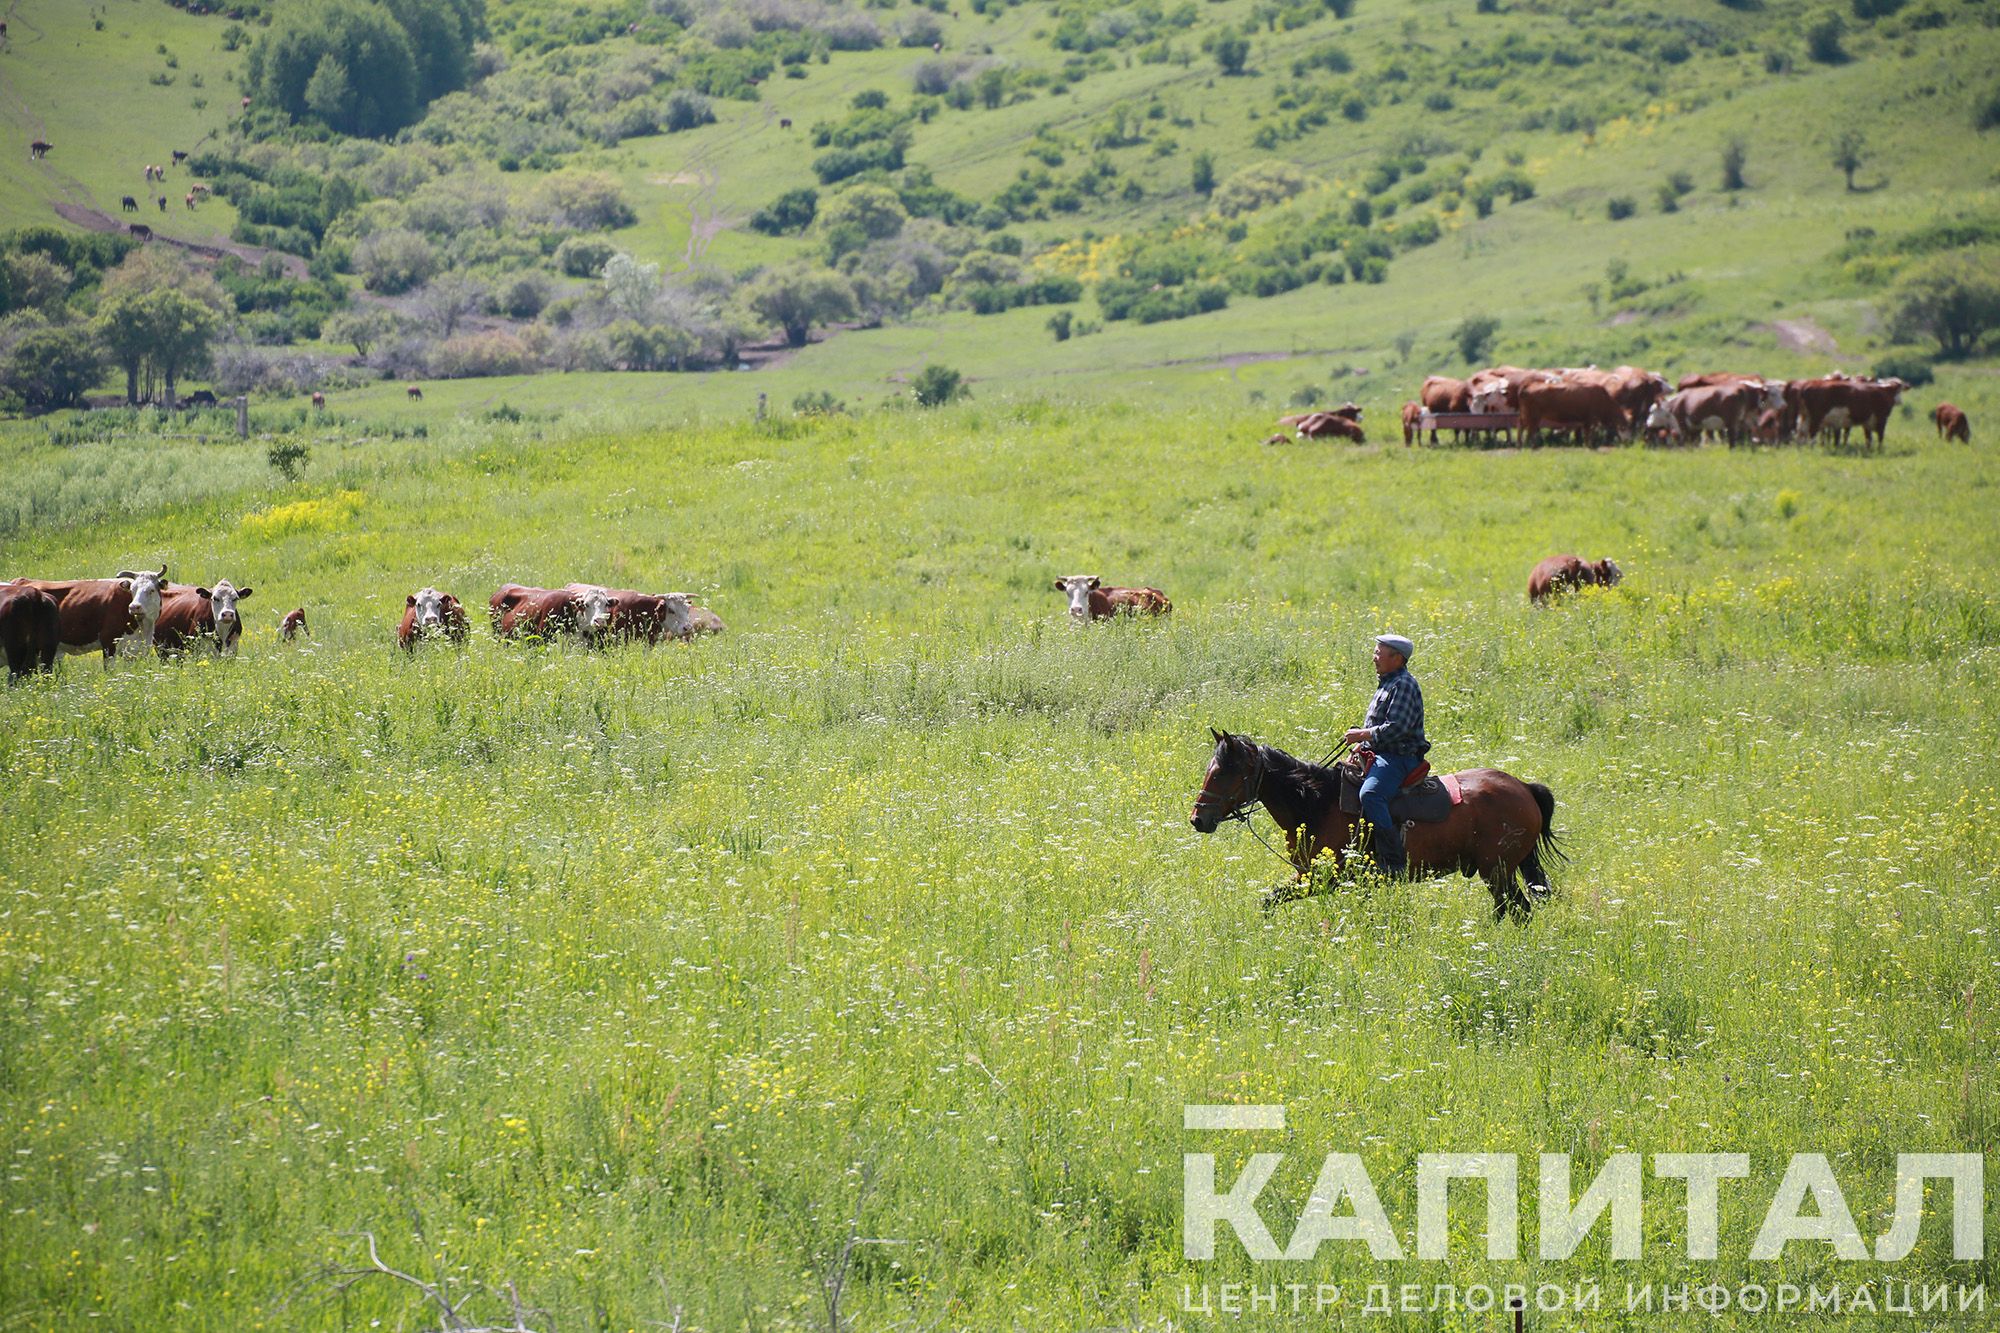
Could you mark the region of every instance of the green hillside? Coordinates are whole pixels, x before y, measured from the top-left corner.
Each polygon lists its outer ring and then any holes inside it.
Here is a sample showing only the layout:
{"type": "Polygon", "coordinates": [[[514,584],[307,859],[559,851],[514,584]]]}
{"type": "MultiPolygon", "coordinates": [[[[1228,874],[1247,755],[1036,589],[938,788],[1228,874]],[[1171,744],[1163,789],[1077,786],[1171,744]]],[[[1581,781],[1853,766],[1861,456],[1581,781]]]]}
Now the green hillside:
{"type": "MultiPolygon", "coordinates": [[[[704,273],[699,317],[668,300],[637,316],[641,327],[694,329],[695,364],[727,365],[733,342],[777,333],[749,302],[760,269],[846,257],[863,305],[808,348],[752,358],[787,370],[752,389],[675,377],[632,395],[742,409],[760,389],[782,404],[807,389],[870,404],[937,360],[996,390],[1209,396],[1218,384],[1279,403],[1307,385],[1354,395],[1347,371],[1392,404],[1430,370],[1463,367],[1449,334],[1469,311],[1500,320],[1495,357],[1530,363],[1641,362],[1672,371],[1747,363],[1776,372],[1870,367],[1891,342],[1882,309],[1910,255],[1899,239],[1944,222],[1970,223],[1991,260],[2000,141],[1989,128],[2000,40],[1989,6],[1932,0],[1867,20],[1841,10],[1843,33],[1815,60],[1809,33],[1830,11],[1806,4],[1617,6],[1354,4],[1344,19],[1325,6],[1017,4],[951,9],[796,7],[873,24],[882,47],[832,50],[809,30],[752,32],[725,7],[608,5],[565,30],[561,5],[490,4],[485,82],[441,100],[393,146],[358,140],[284,145],[285,120],[261,105],[228,129],[260,26],[180,13],[154,0],[117,0],[96,10],[20,2],[0,73],[10,125],[59,144],[45,162],[11,154],[0,170],[0,224],[47,222],[59,201],[115,213],[143,164],[201,144],[197,165],[301,163],[311,178],[350,177],[358,199],[319,244],[339,269],[382,228],[427,236],[441,271],[477,274],[494,296],[525,277],[544,287],[539,320],[488,311],[488,346],[395,362],[400,378],[634,361],[630,343],[592,344],[576,331],[609,322],[597,281],[562,276],[545,212],[552,177],[607,173],[633,220],[606,233],[609,242],[674,282],[704,273]],[[1077,278],[1081,299],[1058,302],[1084,334],[1058,344],[1042,305],[982,316],[966,307],[1018,279],[1077,278]],[[1227,307],[1157,323],[1105,318],[1120,266],[1161,300],[1209,286],[1227,307]],[[873,191],[929,212],[858,252],[828,224],[846,196],[873,191]],[[902,162],[824,185],[814,168],[849,135],[895,138],[902,162]],[[597,144],[683,95],[703,101],[714,123],[597,144]],[[819,221],[768,236],[750,225],[760,210],[801,187],[818,191],[819,221]],[[1279,162],[1289,170],[1277,192],[1251,197],[1231,178],[1279,162]],[[1226,75],[1208,47],[1235,35],[1246,43],[1241,74],[1226,75]],[[1723,189],[1721,156],[1732,139],[1744,147],[1743,189],[1723,189]],[[1852,189],[1833,159],[1845,132],[1863,136],[1852,189]],[[935,29],[943,51],[894,44],[913,24],[935,29]],[[1205,197],[1190,182],[1205,153],[1218,185],[1205,197]],[[854,98],[873,91],[886,105],[857,112],[854,98]]],[[[183,210],[181,171],[160,229],[173,237],[285,242],[298,233],[240,222],[227,200],[183,210]]],[[[428,330],[413,302],[356,295],[428,330]]],[[[354,349],[306,341],[331,366],[354,349]]],[[[890,139],[853,138],[863,154],[890,139]]]]}

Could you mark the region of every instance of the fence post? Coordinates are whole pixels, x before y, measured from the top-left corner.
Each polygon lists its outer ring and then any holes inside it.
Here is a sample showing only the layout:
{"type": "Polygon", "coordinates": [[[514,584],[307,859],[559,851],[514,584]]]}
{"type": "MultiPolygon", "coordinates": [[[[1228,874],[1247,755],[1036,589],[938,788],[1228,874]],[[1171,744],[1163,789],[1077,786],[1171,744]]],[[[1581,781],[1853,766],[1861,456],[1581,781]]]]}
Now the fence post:
{"type": "Polygon", "coordinates": [[[239,396],[234,401],[236,412],[236,431],[239,437],[247,439],[249,433],[248,396],[239,396]]]}
{"type": "Polygon", "coordinates": [[[767,393],[759,391],[757,398],[756,420],[760,422],[766,418],[767,393]]]}

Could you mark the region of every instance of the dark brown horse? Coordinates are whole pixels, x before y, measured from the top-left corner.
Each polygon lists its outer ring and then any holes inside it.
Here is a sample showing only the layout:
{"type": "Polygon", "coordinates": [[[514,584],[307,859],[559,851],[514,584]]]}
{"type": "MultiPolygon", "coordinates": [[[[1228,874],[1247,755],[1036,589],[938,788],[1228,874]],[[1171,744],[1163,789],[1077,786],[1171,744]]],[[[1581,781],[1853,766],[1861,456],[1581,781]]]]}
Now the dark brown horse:
{"type": "MultiPolygon", "coordinates": [[[[1548,788],[1493,769],[1469,769],[1454,775],[1464,797],[1444,821],[1405,825],[1410,874],[1429,878],[1454,872],[1483,877],[1492,895],[1496,922],[1512,911],[1524,919],[1552,893],[1538,850],[1560,857],[1552,827],[1555,799],[1548,788]]],[[[1340,810],[1338,770],[1304,761],[1245,736],[1214,731],[1215,750],[1189,820],[1195,829],[1206,834],[1231,818],[1245,819],[1260,802],[1286,835],[1288,852],[1299,879],[1267,895],[1266,907],[1311,893],[1307,879],[1315,856],[1330,849],[1342,868],[1361,819],[1340,810]]]]}

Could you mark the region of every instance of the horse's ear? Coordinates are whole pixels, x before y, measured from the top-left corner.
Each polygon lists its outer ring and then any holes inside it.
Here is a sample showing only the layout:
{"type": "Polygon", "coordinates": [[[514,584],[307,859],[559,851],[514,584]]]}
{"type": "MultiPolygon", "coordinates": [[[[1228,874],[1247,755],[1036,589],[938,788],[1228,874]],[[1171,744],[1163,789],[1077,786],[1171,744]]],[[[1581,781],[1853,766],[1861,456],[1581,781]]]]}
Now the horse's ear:
{"type": "Polygon", "coordinates": [[[1211,726],[1211,735],[1216,742],[1220,743],[1227,739],[1227,733],[1219,731],[1211,726]]]}

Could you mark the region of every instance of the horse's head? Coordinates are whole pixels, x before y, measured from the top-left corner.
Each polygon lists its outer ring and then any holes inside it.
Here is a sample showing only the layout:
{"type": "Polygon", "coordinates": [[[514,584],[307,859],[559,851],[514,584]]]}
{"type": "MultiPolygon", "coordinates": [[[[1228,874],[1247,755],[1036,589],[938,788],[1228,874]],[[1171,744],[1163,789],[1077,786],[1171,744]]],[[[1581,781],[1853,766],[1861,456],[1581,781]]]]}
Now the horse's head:
{"type": "Polygon", "coordinates": [[[1211,729],[1215,748],[1190,816],[1190,823],[1199,833],[1211,833],[1223,821],[1235,816],[1258,799],[1267,763],[1260,746],[1249,737],[1211,729]]]}

